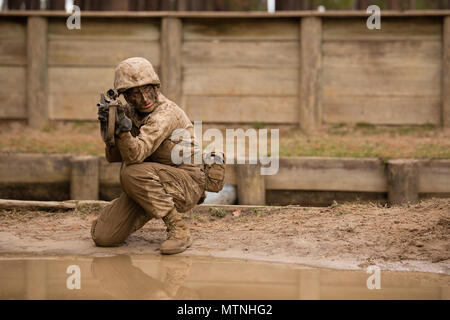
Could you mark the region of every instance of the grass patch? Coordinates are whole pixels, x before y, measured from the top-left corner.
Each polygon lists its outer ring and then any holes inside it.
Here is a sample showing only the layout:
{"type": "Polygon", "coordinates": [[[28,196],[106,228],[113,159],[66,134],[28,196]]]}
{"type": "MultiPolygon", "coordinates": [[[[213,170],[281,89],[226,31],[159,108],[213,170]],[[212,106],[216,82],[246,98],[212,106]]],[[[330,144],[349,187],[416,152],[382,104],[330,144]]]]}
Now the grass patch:
{"type": "Polygon", "coordinates": [[[355,124],[355,129],[360,130],[367,130],[374,131],[376,128],[377,127],[373,124],[368,123],[364,122],[359,122],[355,124]]]}
{"type": "MultiPolygon", "coordinates": [[[[377,126],[363,122],[355,124],[341,123],[326,125],[318,132],[313,135],[306,135],[299,129],[290,129],[280,130],[280,144],[279,149],[281,157],[334,157],[371,158],[387,159],[396,158],[450,159],[450,129],[437,128],[434,124],[428,124],[412,126],[377,126]]],[[[98,124],[84,121],[76,121],[70,124],[51,124],[40,130],[34,130],[27,128],[1,131],[0,152],[52,154],[79,154],[99,156],[104,156],[105,146],[100,135],[98,124]]],[[[263,123],[256,122],[251,125],[255,128],[265,127],[263,123]]],[[[271,152],[269,146],[267,152],[271,152]]]]}
{"type": "Polygon", "coordinates": [[[222,208],[210,207],[209,210],[210,215],[214,217],[223,218],[226,214],[225,210],[222,208]]]}
{"type": "Polygon", "coordinates": [[[266,124],[262,122],[254,122],[250,124],[251,127],[255,129],[262,129],[266,127],[266,124]]]}

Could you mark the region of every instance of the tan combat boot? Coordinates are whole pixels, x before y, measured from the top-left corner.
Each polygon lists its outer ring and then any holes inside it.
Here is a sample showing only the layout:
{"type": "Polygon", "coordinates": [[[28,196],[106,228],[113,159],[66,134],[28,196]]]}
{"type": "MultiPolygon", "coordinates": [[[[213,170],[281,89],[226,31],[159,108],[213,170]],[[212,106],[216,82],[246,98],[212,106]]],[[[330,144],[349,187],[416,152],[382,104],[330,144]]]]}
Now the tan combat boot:
{"type": "Polygon", "coordinates": [[[184,251],[192,245],[192,241],[189,230],[187,226],[176,209],[172,209],[166,216],[162,218],[164,222],[167,227],[167,240],[163,242],[160,248],[160,252],[163,254],[175,254],[180,253],[184,251]]]}

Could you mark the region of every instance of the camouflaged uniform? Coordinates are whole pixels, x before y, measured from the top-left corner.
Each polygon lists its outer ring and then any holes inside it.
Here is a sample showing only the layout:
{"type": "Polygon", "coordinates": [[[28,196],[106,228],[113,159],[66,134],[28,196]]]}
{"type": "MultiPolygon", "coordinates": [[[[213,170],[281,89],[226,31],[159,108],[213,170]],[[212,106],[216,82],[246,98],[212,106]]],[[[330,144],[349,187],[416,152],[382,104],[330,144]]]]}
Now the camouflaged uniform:
{"type": "Polygon", "coordinates": [[[191,209],[205,197],[205,175],[203,171],[203,164],[175,164],[171,158],[172,149],[179,144],[190,145],[191,156],[200,151],[195,141],[193,125],[183,110],[158,92],[157,102],[150,113],[140,114],[132,107],[126,106],[125,113],[132,121],[132,130],[122,137],[116,139],[116,147],[105,147],[106,159],[110,162],[122,162],[120,173],[120,181],[124,193],[101,210],[100,216],[93,224],[91,230],[92,237],[96,244],[102,246],[113,246],[121,244],[130,234],[141,227],[152,218],[163,218],[175,208],[179,212],[185,212],[191,209]],[[183,129],[190,133],[190,140],[172,139],[172,133],[178,129],[183,129]]]}

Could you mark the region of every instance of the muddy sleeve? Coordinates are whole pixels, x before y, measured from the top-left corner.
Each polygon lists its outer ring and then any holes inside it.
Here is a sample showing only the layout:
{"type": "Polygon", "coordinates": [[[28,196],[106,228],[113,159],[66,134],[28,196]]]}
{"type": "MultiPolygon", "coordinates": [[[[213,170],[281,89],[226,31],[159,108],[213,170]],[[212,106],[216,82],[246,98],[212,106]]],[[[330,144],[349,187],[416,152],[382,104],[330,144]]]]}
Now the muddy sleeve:
{"type": "Polygon", "coordinates": [[[122,162],[122,158],[118,147],[117,145],[114,146],[106,145],[105,150],[105,156],[107,161],[111,163],[112,162],[122,162]]]}
{"type": "Polygon", "coordinates": [[[117,143],[123,160],[127,165],[132,164],[141,163],[155,151],[165,139],[169,137],[176,126],[177,120],[175,116],[156,115],[153,119],[152,117],[147,124],[143,125],[140,129],[140,134],[134,138],[129,131],[121,138],[117,139],[117,143]]]}

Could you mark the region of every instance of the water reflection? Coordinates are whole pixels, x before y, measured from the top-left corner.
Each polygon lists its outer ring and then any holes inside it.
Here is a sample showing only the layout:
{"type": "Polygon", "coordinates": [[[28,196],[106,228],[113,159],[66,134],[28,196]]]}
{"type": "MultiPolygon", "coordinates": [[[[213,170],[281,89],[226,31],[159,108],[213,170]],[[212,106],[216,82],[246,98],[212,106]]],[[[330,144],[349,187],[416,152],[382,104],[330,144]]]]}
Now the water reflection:
{"type": "Polygon", "coordinates": [[[450,276],[415,272],[395,272],[381,271],[381,290],[369,290],[366,285],[368,274],[364,271],[349,271],[309,268],[296,265],[267,263],[230,259],[215,259],[207,257],[144,255],[127,256],[127,254],[109,257],[75,256],[50,257],[22,256],[0,256],[0,299],[450,299],[450,276]],[[81,289],[69,290],[65,283],[71,275],[65,272],[70,265],[79,265],[81,289]]]}
{"type": "Polygon", "coordinates": [[[193,290],[184,286],[187,277],[192,263],[190,257],[184,257],[180,259],[164,259],[160,261],[160,267],[163,271],[159,280],[153,277],[144,272],[139,268],[133,265],[130,256],[124,255],[119,256],[94,258],[92,262],[92,275],[97,280],[104,291],[116,299],[199,299],[198,294],[193,290]]]}

